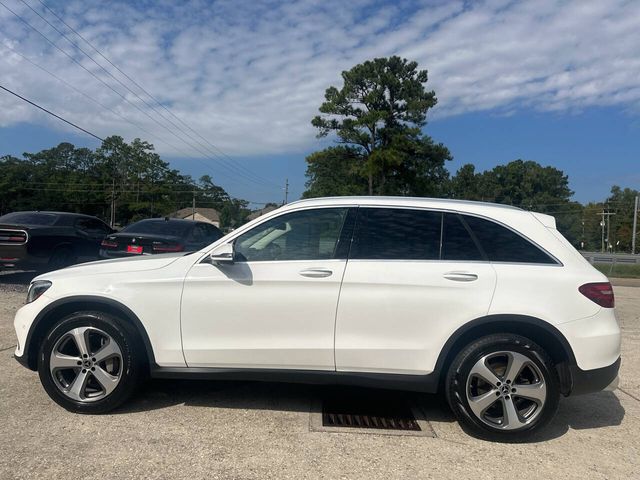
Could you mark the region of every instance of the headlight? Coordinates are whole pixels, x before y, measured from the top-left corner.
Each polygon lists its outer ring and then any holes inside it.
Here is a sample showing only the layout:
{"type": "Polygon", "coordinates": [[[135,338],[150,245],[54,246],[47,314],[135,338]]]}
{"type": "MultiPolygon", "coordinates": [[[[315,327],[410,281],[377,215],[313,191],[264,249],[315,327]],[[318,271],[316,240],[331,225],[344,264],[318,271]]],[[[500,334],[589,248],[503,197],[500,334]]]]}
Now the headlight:
{"type": "Polygon", "coordinates": [[[34,301],[38,298],[46,291],[51,287],[52,283],[46,280],[39,280],[31,283],[28,290],[27,298],[26,303],[30,303],[34,301]]]}

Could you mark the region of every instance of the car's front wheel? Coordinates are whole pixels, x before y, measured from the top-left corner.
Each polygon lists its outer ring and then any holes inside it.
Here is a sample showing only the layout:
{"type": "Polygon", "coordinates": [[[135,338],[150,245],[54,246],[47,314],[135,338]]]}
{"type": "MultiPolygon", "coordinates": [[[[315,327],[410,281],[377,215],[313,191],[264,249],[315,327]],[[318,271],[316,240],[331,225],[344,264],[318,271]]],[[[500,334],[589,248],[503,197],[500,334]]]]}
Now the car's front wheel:
{"type": "Polygon", "coordinates": [[[104,413],[113,409],[122,404],[133,392],[143,373],[142,363],[134,347],[136,340],[135,336],[120,319],[103,312],[91,311],[75,312],[64,318],[49,331],[41,346],[38,359],[38,370],[41,381],[49,396],[57,403],[69,411],[92,414],[104,413]]]}
{"type": "Polygon", "coordinates": [[[552,361],[542,348],[529,339],[515,334],[493,334],[478,339],[460,351],[451,364],[446,379],[446,392],[448,403],[464,429],[479,437],[499,441],[522,441],[541,429],[553,418],[558,407],[560,392],[558,376],[552,361]]]}

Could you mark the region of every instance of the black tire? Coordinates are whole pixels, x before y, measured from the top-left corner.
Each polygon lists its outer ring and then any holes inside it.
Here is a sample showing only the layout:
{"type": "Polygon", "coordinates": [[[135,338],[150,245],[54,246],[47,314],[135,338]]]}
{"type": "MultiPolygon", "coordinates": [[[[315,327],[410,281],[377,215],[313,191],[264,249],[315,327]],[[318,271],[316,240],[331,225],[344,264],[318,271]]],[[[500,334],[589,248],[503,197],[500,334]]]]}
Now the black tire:
{"type": "MultiPolygon", "coordinates": [[[[41,344],[38,357],[38,371],[41,382],[48,395],[57,403],[68,411],[86,414],[99,414],[108,412],[118,407],[132,395],[145,376],[144,360],[141,354],[140,342],[132,326],[112,315],[97,311],[80,311],[68,315],[53,326],[41,344]],[[117,371],[108,372],[119,379],[114,389],[107,394],[105,389],[102,397],[94,393],[94,397],[79,401],[69,397],[62,385],[64,378],[56,376],[51,368],[51,359],[54,348],[58,351],[60,343],[72,341],[70,349],[77,345],[70,334],[76,328],[89,331],[87,343],[89,353],[87,361],[91,362],[92,355],[98,356],[101,347],[91,348],[91,342],[105,334],[109,337],[107,344],[114,341],[119,350],[120,356],[114,356],[109,365],[118,365],[117,371]]],[[[89,365],[85,373],[84,366],[64,369],[64,374],[69,376],[80,375],[80,370],[88,378],[87,387],[92,383],[99,386],[97,374],[103,372],[100,370],[93,373],[89,369],[107,368],[106,363],[89,365]]],[[[69,380],[68,391],[74,381],[69,380]]],[[[80,353],[77,360],[82,360],[80,353]]]]}
{"type": "Polygon", "coordinates": [[[49,260],[47,267],[49,271],[58,270],[74,264],[77,262],[77,258],[72,248],[70,247],[57,247],[52,254],[49,260]]]}
{"type": "Polygon", "coordinates": [[[478,339],[461,350],[450,365],[445,381],[445,390],[447,402],[464,430],[471,435],[488,440],[506,442],[518,442],[525,441],[545,427],[555,415],[559,404],[560,390],[558,375],[552,360],[542,348],[529,339],[516,334],[493,334],[478,339]],[[512,385],[507,385],[506,376],[509,360],[515,358],[523,359],[518,354],[524,355],[528,362],[512,385]],[[538,386],[546,389],[545,398],[540,402],[521,396],[529,393],[524,389],[538,386]],[[497,381],[495,386],[486,381],[476,372],[489,361],[489,373],[495,373],[497,381]],[[497,398],[488,406],[484,403],[475,405],[476,414],[469,403],[486,395],[486,402],[491,402],[494,394],[497,398]],[[516,407],[516,419],[509,426],[509,402],[516,407]],[[519,395],[517,388],[517,382],[523,384],[519,395]]]}

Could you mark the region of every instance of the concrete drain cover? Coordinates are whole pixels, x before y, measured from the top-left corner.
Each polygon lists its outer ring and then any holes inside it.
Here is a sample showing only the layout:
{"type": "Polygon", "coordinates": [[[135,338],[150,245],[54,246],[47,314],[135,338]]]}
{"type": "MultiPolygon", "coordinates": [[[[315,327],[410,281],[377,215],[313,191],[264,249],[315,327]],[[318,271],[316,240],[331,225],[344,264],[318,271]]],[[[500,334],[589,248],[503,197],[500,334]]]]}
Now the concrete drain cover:
{"type": "Polygon", "coordinates": [[[421,410],[412,406],[404,400],[395,400],[388,398],[373,400],[369,398],[347,398],[334,397],[316,401],[312,404],[310,420],[310,430],[320,432],[358,433],[367,434],[398,435],[435,437],[435,433],[421,410]]]}

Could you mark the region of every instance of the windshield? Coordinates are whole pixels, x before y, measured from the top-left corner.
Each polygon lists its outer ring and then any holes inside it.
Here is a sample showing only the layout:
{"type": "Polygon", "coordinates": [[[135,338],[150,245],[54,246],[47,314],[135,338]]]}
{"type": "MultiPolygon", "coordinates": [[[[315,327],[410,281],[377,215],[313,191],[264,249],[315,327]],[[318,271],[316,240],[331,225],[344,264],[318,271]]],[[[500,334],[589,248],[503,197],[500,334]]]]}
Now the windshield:
{"type": "Polygon", "coordinates": [[[47,226],[54,225],[58,219],[58,215],[45,213],[31,212],[14,212],[0,217],[0,223],[23,225],[34,225],[47,226]]]}
{"type": "Polygon", "coordinates": [[[182,237],[186,234],[191,225],[190,223],[185,223],[176,221],[154,220],[144,220],[125,227],[121,232],[124,233],[147,234],[158,235],[166,235],[182,237]]]}

